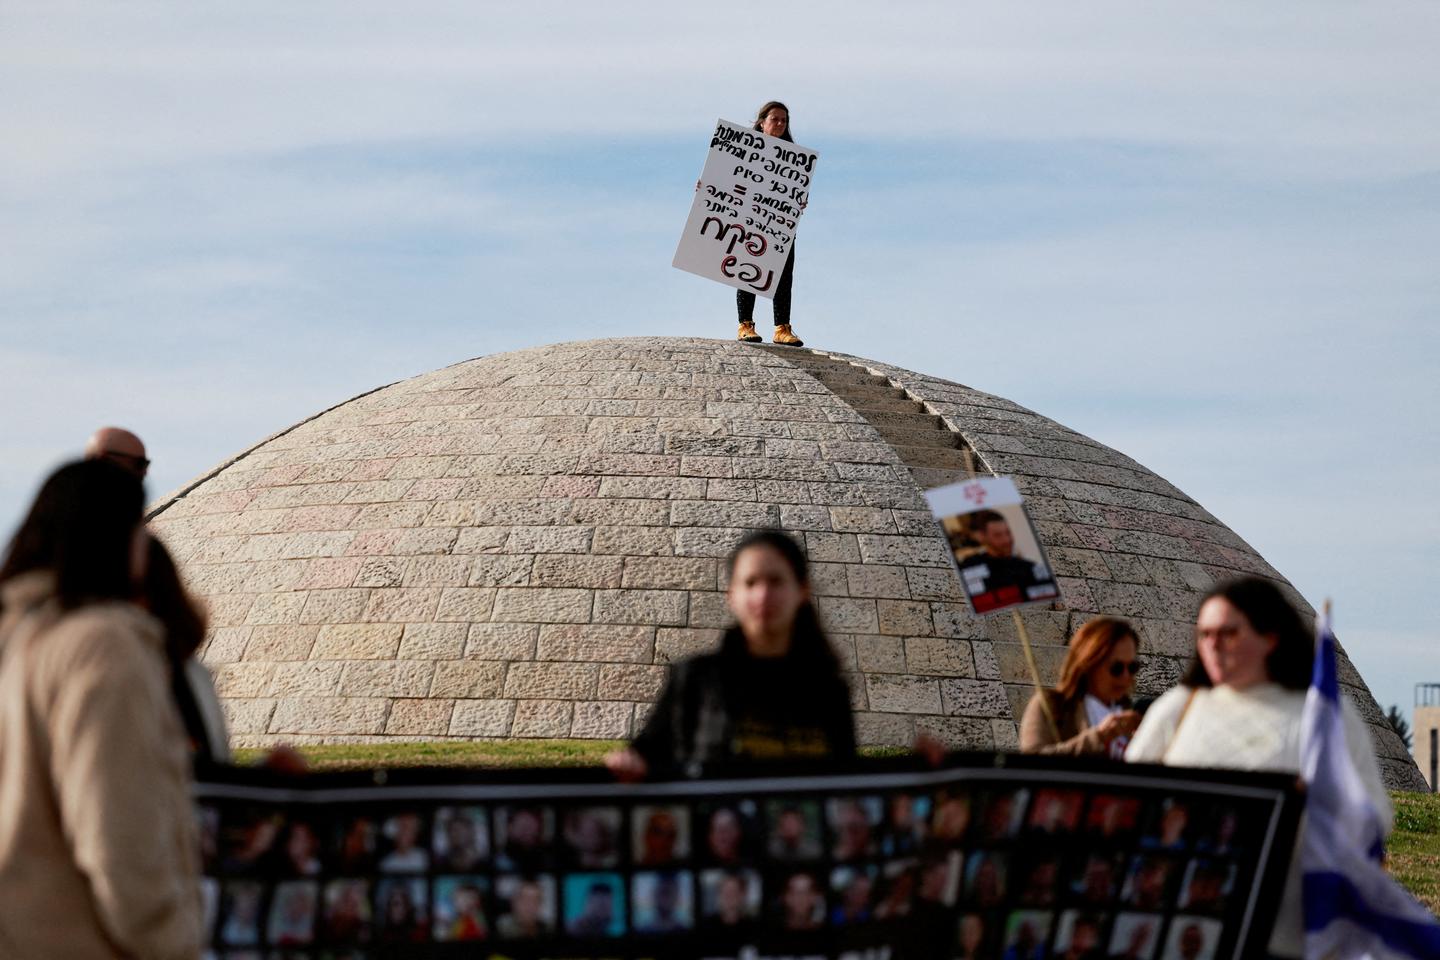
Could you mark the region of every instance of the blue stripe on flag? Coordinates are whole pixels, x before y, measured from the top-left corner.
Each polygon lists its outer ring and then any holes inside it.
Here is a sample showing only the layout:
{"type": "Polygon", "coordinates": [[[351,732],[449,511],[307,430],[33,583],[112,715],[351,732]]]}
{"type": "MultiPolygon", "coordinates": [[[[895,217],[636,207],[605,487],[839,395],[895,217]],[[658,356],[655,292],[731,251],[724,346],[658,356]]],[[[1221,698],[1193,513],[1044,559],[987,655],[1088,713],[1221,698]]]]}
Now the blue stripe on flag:
{"type": "Polygon", "coordinates": [[[1302,885],[1306,930],[1324,929],[1332,920],[1344,919],[1363,929],[1377,940],[1403,955],[1419,958],[1440,958],[1440,923],[1409,920],[1389,914],[1381,914],[1372,909],[1361,891],[1348,877],[1335,873],[1305,872],[1302,885]]]}

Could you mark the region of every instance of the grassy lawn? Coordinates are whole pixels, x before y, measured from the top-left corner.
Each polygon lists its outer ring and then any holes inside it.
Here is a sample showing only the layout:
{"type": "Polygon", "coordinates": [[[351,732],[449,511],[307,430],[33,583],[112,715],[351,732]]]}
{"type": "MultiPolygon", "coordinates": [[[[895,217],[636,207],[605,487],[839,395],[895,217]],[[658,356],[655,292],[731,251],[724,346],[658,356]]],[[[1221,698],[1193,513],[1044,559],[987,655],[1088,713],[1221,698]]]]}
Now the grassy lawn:
{"type": "MultiPolygon", "coordinates": [[[[516,740],[508,741],[483,741],[305,746],[302,751],[314,769],[339,770],[403,766],[472,766],[476,767],[575,766],[599,765],[605,753],[621,745],[619,741],[559,740],[516,740]]],[[[1391,794],[1396,810],[1396,826],[1388,846],[1390,871],[1433,912],[1440,913],[1440,795],[1397,792],[1391,794]]],[[[263,751],[237,750],[237,760],[242,763],[255,762],[263,751]]],[[[892,755],[905,752],[897,747],[861,751],[869,755],[892,755]]]]}

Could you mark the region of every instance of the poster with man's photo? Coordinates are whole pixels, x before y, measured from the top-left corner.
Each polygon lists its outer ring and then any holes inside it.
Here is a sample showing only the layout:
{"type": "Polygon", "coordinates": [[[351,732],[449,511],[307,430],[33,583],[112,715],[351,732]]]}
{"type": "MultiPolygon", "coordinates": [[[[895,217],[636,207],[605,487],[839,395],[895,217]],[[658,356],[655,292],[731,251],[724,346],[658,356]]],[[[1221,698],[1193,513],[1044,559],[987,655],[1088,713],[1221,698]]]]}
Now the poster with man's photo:
{"type": "Polygon", "coordinates": [[[976,478],[926,491],[925,496],[946,537],[968,602],[977,614],[987,615],[1027,604],[1053,601],[1059,597],[1059,589],[1038,535],[1013,480],[1007,477],[976,478]]]}

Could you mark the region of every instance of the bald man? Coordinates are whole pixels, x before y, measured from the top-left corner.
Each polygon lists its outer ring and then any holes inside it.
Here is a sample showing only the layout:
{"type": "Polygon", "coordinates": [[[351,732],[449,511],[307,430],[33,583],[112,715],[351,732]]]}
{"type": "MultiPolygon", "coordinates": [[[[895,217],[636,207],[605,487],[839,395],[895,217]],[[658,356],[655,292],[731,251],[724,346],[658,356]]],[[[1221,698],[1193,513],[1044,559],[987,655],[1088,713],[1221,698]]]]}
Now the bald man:
{"type": "Polygon", "coordinates": [[[143,480],[151,462],[147,459],[145,446],[138,436],[126,429],[115,427],[103,427],[96,431],[87,442],[84,453],[85,459],[105,459],[117,464],[143,480]]]}

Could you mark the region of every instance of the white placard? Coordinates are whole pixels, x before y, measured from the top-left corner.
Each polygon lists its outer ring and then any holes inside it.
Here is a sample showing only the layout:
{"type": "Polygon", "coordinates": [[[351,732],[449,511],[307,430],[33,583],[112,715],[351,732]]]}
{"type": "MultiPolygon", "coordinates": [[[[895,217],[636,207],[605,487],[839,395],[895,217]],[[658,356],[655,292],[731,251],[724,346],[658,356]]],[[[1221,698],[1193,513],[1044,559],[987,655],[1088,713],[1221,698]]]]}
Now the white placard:
{"type": "Polygon", "coordinates": [[[772,300],[792,247],[799,219],[808,200],[811,180],[818,154],[814,151],[721,119],[716,124],[696,195],[673,261],[675,267],[772,300]]]}

